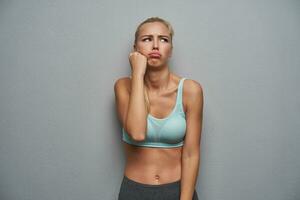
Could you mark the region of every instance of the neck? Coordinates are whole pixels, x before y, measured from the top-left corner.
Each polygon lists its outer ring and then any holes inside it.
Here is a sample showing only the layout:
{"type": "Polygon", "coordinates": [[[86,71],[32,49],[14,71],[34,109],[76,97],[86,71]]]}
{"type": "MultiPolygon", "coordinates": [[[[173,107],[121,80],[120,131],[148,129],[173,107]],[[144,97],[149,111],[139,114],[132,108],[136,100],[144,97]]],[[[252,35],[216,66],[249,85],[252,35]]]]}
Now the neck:
{"type": "Polygon", "coordinates": [[[149,91],[158,91],[165,90],[167,89],[171,79],[171,74],[167,66],[165,69],[166,70],[155,71],[147,70],[144,77],[145,85],[149,91]]]}

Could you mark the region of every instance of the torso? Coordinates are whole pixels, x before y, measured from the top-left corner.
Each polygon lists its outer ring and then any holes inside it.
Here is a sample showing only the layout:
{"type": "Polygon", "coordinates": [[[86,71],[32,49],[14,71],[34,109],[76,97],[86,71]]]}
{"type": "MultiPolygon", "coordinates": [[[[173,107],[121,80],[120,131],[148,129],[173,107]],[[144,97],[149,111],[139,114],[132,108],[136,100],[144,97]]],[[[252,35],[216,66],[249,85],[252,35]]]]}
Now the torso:
{"type": "MultiPolygon", "coordinates": [[[[133,180],[141,183],[155,185],[168,183],[177,181],[181,179],[181,163],[182,147],[170,148],[153,148],[136,146],[124,143],[124,147],[126,156],[126,163],[124,173],[124,175],[133,180]]],[[[167,116],[171,111],[175,105],[177,90],[178,83],[181,78],[172,74],[174,87],[167,92],[156,97],[149,93],[149,98],[151,103],[150,114],[158,118],[163,118],[167,116]]],[[[128,77],[127,86],[130,92],[130,80],[128,77]]],[[[183,106],[185,111],[186,106],[184,103],[184,99],[182,96],[183,100],[183,106]]]]}
{"type": "Polygon", "coordinates": [[[181,159],[182,147],[172,148],[167,149],[163,148],[138,147],[124,143],[126,152],[126,161],[125,170],[124,174],[129,178],[136,181],[141,183],[154,185],[168,183],[178,181],[181,177],[181,159]]]}

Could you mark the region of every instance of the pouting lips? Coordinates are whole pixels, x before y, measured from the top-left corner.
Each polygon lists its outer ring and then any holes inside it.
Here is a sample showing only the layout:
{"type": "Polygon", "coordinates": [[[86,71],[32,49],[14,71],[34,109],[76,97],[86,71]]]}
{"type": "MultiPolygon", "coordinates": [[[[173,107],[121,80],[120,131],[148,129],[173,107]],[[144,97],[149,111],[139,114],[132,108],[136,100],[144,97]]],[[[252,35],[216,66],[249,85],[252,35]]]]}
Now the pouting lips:
{"type": "Polygon", "coordinates": [[[148,57],[153,58],[160,58],[162,56],[158,53],[152,53],[148,55],[150,56],[148,57]]]}

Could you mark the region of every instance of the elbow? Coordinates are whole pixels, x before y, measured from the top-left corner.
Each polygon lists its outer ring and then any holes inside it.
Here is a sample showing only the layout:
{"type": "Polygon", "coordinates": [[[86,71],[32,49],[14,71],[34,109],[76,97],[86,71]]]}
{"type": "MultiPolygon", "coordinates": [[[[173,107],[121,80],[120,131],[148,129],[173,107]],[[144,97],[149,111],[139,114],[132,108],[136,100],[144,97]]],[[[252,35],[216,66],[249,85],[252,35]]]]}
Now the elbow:
{"type": "Polygon", "coordinates": [[[126,131],[131,138],[132,139],[135,141],[140,142],[144,141],[146,138],[146,136],[143,132],[145,131],[141,131],[128,129],[126,131]]]}
{"type": "Polygon", "coordinates": [[[127,121],[126,126],[126,131],[130,137],[134,140],[138,142],[141,142],[145,140],[146,138],[147,125],[145,126],[138,126],[135,124],[129,124],[127,121]]]}
{"type": "Polygon", "coordinates": [[[132,139],[138,142],[143,142],[146,138],[144,134],[134,134],[133,136],[132,134],[132,139]]]}
{"type": "Polygon", "coordinates": [[[197,147],[197,150],[193,150],[189,151],[190,150],[184,150],[182,156],[183,159],[200,159],[200,152],[197,147]]]}

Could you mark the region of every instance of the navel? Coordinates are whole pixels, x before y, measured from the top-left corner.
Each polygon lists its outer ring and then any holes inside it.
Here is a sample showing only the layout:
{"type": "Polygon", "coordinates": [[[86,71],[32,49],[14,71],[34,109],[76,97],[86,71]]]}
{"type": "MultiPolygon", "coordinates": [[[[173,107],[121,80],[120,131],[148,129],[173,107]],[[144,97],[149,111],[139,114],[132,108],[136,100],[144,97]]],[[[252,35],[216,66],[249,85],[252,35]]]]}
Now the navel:
{"type": "Polygon", "coordinates": [[[159,175],[155,175],[155,180],[158,181],[159,181],[160,177],[159,175]]]}

